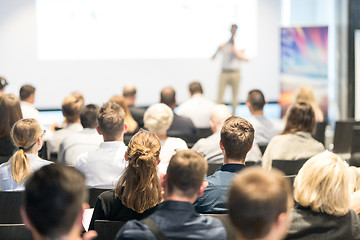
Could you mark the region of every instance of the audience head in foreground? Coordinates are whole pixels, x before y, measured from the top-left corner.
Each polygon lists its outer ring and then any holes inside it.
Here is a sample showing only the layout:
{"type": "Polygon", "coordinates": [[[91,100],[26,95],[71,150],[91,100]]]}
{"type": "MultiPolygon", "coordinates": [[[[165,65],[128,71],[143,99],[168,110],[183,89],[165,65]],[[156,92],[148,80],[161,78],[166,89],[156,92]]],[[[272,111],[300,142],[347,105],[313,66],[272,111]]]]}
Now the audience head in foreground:
{"type": "Polygon", "coordinates": [[[313,109],[311,105],[307,103],[304,102],[300,102],[295,104],[290,108],[287,118],[285,128],[283,134],[297,132],[301,131],[304,132],[313,133],[315,129],[316,125],[315,117],[313,109]]]}
{"type": "Polygon", "coordinates": [[[232,116],[224,121],[221,131],[220,147],[223,153],[224,157],[224,163],[240,163],[244,164],[247,153],[249,152],[253,144],[254,136],[254,129],[250,123],[246,120],[242,118],[234,116],[232,116]]]}
{"type": "Polygon", "coordinates": [[[230,218],[236,230],[239,239],[267,239],[276,240],[283,239],[291,222],[291,209],[293,206],[292,194],[289,182],[279,170],[267,171],[258,167],[245,169],[234,179],[229,192],[229,198],[228,202],[230,218]]]}
{"type": "Polygon", "coordinates": [[[58,164],[52,164],[42,168],[34,173],[26,182],[25,187],[25,193],[24,204],[21,210],[24,223],[32,232],[34,239],[79,239],[82,228],[82,216],[84,209],[89,206],[86,202],[88,197],[88,192],[85,186],[85,176],[73,168],[58,164]]]}
{"type": "Polygon", "coordinates": [[[265,99],[263,93],[259,90],[256,89],[249,92],[247,97],[247,101],[246,105],[247,105],[252,115],[263,115],[263,110],[265,103],[266,105],[265,99]]]}
{"type": "Polygon", "coordinates": [[[150,106],[147,110],[144,115],[144,126],[152,132],[158,135],[166,135],[166,132],[170,126],[172,122],[174,114],[173,113],[171,109],[166,105],[162,103],[157,103],[159,104],[154,104],[150,106]]]}
{"type": "Polygon", "coordinates": [[[82,109],[84,106],[84,99],[82,95],[78,93],[73,93],[64,98],[63,102],[62,103],[62,112],[68,124],[73,123],[80,123],[80,113],[82,109]]]}
{"type": "Polygon", "coordinates": [[[125,113],[121,106],[114,102],[107,102],[101,106],[99,111],[98,122],[98,127],[97,127],[99,134],[103,135],[104,141],[123,141],[123,135],[127,129],[127,125],[123,122],[125,122],[125,113]]]}
{"type": "Polygon", "coordinates": [[[169,239],[226,239],[225,229],[219,220],[208,216],[199,215],[194,209],[192,204],[198,196],[201,196],[208,183],[203,181],[207,170],[207,162],[201,155],[191,150],[184,150],[176,153],[171,159],[166,175],[162,177],[162,186],[164,190],[164,202],[160,204],[157,211],[141,222],[133,220],[126,223],[118,234],[116,239],[156,239],[153,231],[149,229],[151,223],[158,227],[160,233],[169,239]]]}
{"type": "Polygon", "coordinates": [[[311,158],[303,165],[295,179],[294,186],[294,200],[298,203],[293,210],[293,215],[292,224],[289,229],[287,239],[292,239],[296,236],[302,236],[306,239],[357,239],[360,235],[360,231],[359,220],[354,211],[350,209],[351,188],[350,179],[345,163],[336,154],[329,152],[323,152],[311,158]]]}

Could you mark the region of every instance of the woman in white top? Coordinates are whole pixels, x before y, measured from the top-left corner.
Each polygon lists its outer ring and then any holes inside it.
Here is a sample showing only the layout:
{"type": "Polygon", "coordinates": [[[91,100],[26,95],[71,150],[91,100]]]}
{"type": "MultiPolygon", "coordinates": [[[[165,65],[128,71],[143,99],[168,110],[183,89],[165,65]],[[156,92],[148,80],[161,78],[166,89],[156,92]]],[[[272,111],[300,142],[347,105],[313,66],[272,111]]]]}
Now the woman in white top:
{"type": "Polygon", "coordinates": [[[14,124],[11,130],[10,135],[15,145],[18,149],[10,159],[9,161],[0,165],[0,191],[25,190],[23,185],[25,180],[30,174],[32,172],[53,162],[44,160],[38,157],[38,152],[42,146],[42,139],[45,132],[41,128],[39,123],[34,119],[21,119],[14,124]]]}
{"type": "Polygon", "coordinates": [[[173,120],[173,113],[171,109],[166,105],[162,103],[152,105],[148,108],[144,115],[144,125],[148,130],[157,135],[160,140],[161,144],[160,158],[160,162],[158,166],[159,170],[159,173],[166,173],[167,168],[170,160],[173,155],[174,155],[176,150],[184,149],[188,149],[186,142],[180,138],[170,137],[167,136],[167,132],[173,120]]]}

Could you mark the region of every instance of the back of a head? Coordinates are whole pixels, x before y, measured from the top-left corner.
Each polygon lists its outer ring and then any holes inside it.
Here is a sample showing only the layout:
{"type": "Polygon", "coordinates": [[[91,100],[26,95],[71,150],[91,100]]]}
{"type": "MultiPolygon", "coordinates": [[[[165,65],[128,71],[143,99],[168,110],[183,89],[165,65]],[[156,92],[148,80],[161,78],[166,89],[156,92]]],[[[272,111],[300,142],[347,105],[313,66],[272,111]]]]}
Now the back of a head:
{"type": "Polygon", "coordinates": [[[313,133],[314,130],[316,125],[315,116],[312,106],[308,103],[300,102],[301,103],[296,103],[290,108],[287,119],[286,124],[284,129],[284,133],[289,133],[293,132],[302,131],[306,132],[313,133]]]}
{"type": "Polygon", "coordinates": [[[202,83],[195,81],[197,82],[191,82],[189,85],[189,90],[191,95],[193,95],[197,93],[203,94],[203,90],[201,84],[202,83]]]}
{"type": "Polygon", "coordinates": [[[245,160],[246,155],[251,148],[253,144],[254,136],[254,129],[250,122],[242,118],[234,116],[232,116],[224,121],[221,131],[221,141],[225,151],[226,157],[235,160],[245,160]]]}
{"type": "Polygon", "coordinates": [[[312,88],[309,86],[303,86],[301,87],[300,87],[296,96],[296,102],[305,102],[310,104],[314,104],[315,103],[315,99],[312,88]]]}
{"type": "Polygon", "coordinates": [[[255,90],[251,90],[248,94],[247,101],[250,105],[253,110],[255,111],[259,111],[263,110],[265,103],[265,99],[263,94],[260,90],[256,89],[255,90]]]}
{"type": "Polygon", "coordinates": [[[168,195],[176,194],[180,195],[184,197],[192,198],[198,191],[207,173],[208,165],[206,161],[203,156],[196,152],[192,150],[180,150],[182,151],[177,151],[175,155],[173,155],[168,166],[166,175],[168,195]]]}
{"type": "Polygon", "coordinates": [[[115,190],[116,195],[120,198],[125,206],[139,213],[141,213],[161,202],[161,189],[157,171],[157,166],[159,158],[161,146],[159,138],[155,134],[144,131],[140,131],[132,137],[128,145],[127,152],[127,159],[129,164],[119,182],[115,190]]]}
{"type": "Polygon", "coordinates": [[[62,112],[68,123],[73,123],[79,120],[80,116],[80,112],[84,106],[84,99],[82,95],[77,93],[73,93],[66,97],[65,98],[62,103],[62,112]]]}
{"type": "Polygon", "coordinates": [[[35,94],[35,90],[37,89],[31,85],[23,85],[20,89],[19,93],[20,99],[20,100],[24,100],[23,101],[27,99],[32,95],[30,94],[35,94]]]}
{"type": "Polygon", "coordinates": [[[169,107],[173,107],[175,105],[176,101],[176,93],[174,89],[175,88],[170,87],[166,87],[161,90],[160,98],[160,102],[165,104],[169,106],[169,107]]]}
{"type": "Polygon", "coordinates": [[[84,107],[83,108],[80,113],[80,120],[83,127],[84,128],[96,128],[96,127],[98,124],[97,120],[99,112],[99,106],[95,104],[89,104],[84,107]]]}
{"type": "Polygon", "coordinates": [[[29,220],[38,233],[47,238],[58,238],[70,232],[77,218],[82,210],[82,204],[87,201],[88,193],[85,184],[85,179],[84,175],[74,168],[59,164],[50,164],[37,171],[26,181],[25,188],[24,208],[29,220]]]}
{"type": "Polygon", "coordinates": [[[229,191],[228,205],[230,218],[238,233],[245,239],[258,239],[266,237],[270,232],[273,225],[277,222],[278,218],[281,213],[287,213],[292,207],[293,203],[291,190],[289,182],[280,171],[276,170],[268,171],[259,167],[252,167],[245,170],[235,177],[229,191]]]}
{"type": "Polygon", "coordinates": [[[154,104],[149,107],[146,111],[144,115],[144,126],[152,132],[157,133],[161,133],[166,132],[166,131],[170,126],[173,120],[173,111],[166,105],[162,103],[157,103],[159,104],[154,104]]]}
{"type": "Polygon", "coordinates": [[[127,107],[124,97],[125,96],[115,95],[113,96],[109,99],[109,102],[114,102],[121,106],[125,112],[125,115],[131,114],[130,113],[128,106],[127,107]]]}
{"type": "Polygon", "coordinates": [[[300,170],[294,182],[294,198],[299,204],[305,207],[310,207],[313,212],[323,212],[332,215],[344,215],[349,211],[350,197],[350,178],[348,175],[346,167],[343,161],[336,154],[329,152],[323,152],[309,159],[300,170]]]}
{"type": "Polygon", "coordinates": [[[126,84],[123,88],[123,93],[122,93],[125,98],[132,97],[134,97],[135,96],[137,91],[136,90],[135,86],[131,84],[126,84]]]}
{"type": "Polygon", "coordinates": [[[8,84],[7,80],[3,77],[1,75],[0,78],[0,91],[4,89],[8,84]]]}
{"type": "Polygon", "coordinates": [[[9,136],[12,127],[14,123],[23,118],[20,106],[20,102],[18,98],[13,94],[5,94],[1,96],[0,97],[0,111],[1,115],[0,120],[0,137],[5,137],[9,136]]]}
{"type": "Polygon", "coordinates": [[[213,107],[210,117],[210,120],[220,129],[223,124],[224,121],[232,115],[230,110],[226,105],[222,104],[217,104],[217,105],[213,107]]]}
{"type": "Polygon", "coordinates": [[[99,111],[98,124],[102,134],[108,137],[116,137],[122,134],[124,130],[124,125],[125,113],[121,106],[114,102],[108,102],[104,104],[103,104],[99,111]]]}

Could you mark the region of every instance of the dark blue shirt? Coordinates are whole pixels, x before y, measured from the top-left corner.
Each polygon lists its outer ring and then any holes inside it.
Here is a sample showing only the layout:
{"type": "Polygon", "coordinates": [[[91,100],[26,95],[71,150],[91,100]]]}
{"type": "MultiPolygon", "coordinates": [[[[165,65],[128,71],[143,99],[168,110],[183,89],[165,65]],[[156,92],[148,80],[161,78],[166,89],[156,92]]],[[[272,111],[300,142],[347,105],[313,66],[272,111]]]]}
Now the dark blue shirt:
{"type": "Polygon", "coordinates": [[[228,189],[231,183],[237,172],[243,169],[246,166],[242,164],[225,164],[215,171],[213,175],[207,177],[205,180],[209,182],[208,188],[207,186],[202,197],[198,198],[196,202],[194,203],[195,209],[198,213],[215,214],[223,214],[229,212],[226,206],[227,200],[227,195],[228,189]]]}
{"type": "MultiPolygon", "coordinates": [[[[193,206],[189,202],[171,201],[165,201],[159,205],[157,210],[150,217],[168,239],[212,239],[217,240],[226,239],[226,232],[224,227],[220,220],[213,218],[214,217],[200,215],[195,211],[193,206]]],[[[118,240],[122,239],[123,240],[135,239],[139,240],[143,239],[150,240],[156,240],[156,238],[145,224],[140,221],[135,220],[131,220],[124,225],[120,230],[115,239],[118,240]]]]}

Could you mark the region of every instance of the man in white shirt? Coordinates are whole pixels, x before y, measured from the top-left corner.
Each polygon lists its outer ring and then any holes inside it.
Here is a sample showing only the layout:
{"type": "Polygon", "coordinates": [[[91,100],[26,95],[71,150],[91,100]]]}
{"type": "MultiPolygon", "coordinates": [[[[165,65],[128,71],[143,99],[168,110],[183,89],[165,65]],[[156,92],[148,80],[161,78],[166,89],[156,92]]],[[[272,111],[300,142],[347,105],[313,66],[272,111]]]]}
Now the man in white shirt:
{"type": "Polygon", "coordinates": [[[215,103],[207,99],[203,95],[203,90],[200,82],[193,82],[189,84],[189,90],[191,98],[178,106],[177,114],[181,116],[190,118],[194,124],[198,128],[210,128],[210,116],[212,109],[215,105],[215,103]]]}
{"type": "Polygon", "coordinates": [[[124,124],[125,112],[116,102],[108,102],[101,107],[99,112],[97,132],[103,136],[104,142],[100,144],[99,148],[91,152],[84,153],[79,156],[76,162],[75,167],[84,173],[86,177],[86,186],[93,188],[113,189],[122,175],[127,165],[127,163],[124,158],[126,147],[123,141],[123,136],[127,129],[125,122],[124,124]]]}
{"type": "Polygon", "coordinates": [[[80,117],[81,123],[84,129],[81,131],[70,135],[65,138],[60,145],[58,156],[58,162],[61,162],[67,165],[74,166],[78,156],[82,153],[91,151],[97,149],[103,141],[103,137],[97,132],[96,128],[98,124],[97,120],[99,111],[99,106],[92,104],[88,104],[81,110],[80,117]]]}
{"type": "Polygon", "coordinates": [[[83,128],[80,122],[80,112],[84,105],[84,99],[82,95],[78,93],[72,93],[63,100],[62,105],[62,113],[65,118],[66,124],[64,128],[60,130],[54,132],[52,138],[48,142],[48,148],[50,153],[58,153],[60,144],[64,139],[64,138],[73,133],[80,132],[83,128]]]}
{"type": "Polygon", "coordinates": [[[20,97],[20,104],[23,116],[23,118],[33,118],[39,121],[40,119],[39,111],[34,107],[35,96],[35,92],[36,88],[31,85],[23,85],[20,89],[19,95],[20,97]]]}

